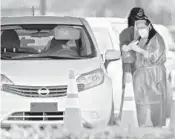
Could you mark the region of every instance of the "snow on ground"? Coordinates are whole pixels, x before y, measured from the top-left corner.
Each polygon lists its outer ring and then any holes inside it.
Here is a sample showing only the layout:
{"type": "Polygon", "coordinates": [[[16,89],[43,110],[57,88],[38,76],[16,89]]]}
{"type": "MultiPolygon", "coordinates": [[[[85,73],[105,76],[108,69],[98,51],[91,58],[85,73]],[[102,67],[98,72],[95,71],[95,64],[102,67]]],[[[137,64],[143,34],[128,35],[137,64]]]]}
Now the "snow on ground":
{"type": "Polygon", "coordinates": [[[69,139],[74,139],[78,138],[89,139],[108,139],[106,138],[115,139],[125,139],[130,138],[135,139],[133,138],[148,139],[159,139],[157,138],[166,139],[170,139],[175,138],[173,135],[172,131],[166,128],[143,128],[125,129],[121,128],[117,126],[108,127],[104,128],[84,129],[80,133],[75,135],[71,134],[63,128],[64,127],[60,125],[50,126],[48,125],[43,127],[39,126],[27,127],[22,127],[14,126],[9,130],[8,131],[4,129],[2,131],[1,138],[5,139],[6,138],[11,138],[16,139],[14,138],[36,139],[62,139],[64,138],[69,139]]]}

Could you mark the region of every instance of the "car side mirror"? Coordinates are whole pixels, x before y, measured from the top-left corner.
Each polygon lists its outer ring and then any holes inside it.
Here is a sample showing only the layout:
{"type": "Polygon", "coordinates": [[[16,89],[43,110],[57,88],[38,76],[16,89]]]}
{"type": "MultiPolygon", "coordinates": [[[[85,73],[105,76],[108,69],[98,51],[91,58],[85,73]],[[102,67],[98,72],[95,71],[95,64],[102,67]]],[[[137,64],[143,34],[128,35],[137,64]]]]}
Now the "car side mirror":
{"type": "Polygon", "coordinates": [[[120,51],[112,50],[107,50],[105,53],[105,68],[107,68],[107,67],[110,62],[119,60],[121,56],[121,52],[120,51]]]}
{"type": "Polygon", "coordinates": [[[105,53],[105,60],[108,61],[114,61],[119,60],[121,55],[120,51],[111,50],[107,50],[105,53]]]}

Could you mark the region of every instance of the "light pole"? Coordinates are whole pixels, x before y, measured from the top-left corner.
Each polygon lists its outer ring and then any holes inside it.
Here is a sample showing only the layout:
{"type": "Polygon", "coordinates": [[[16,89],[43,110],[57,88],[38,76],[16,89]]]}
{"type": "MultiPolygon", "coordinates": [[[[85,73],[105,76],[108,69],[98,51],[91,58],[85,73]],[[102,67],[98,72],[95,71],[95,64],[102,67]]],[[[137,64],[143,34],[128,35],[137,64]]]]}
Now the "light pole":
{"type": "Polygon", "coordinates": [[[40,0],[40,13],[41,15],[45,15],[46,13],[46,0],[40,0]]]}
{"type": "Polygon", "coordinates": [[[35,14],[35,10],[33,5],[32,7],[32,14],[34,17],[35,14]]]}

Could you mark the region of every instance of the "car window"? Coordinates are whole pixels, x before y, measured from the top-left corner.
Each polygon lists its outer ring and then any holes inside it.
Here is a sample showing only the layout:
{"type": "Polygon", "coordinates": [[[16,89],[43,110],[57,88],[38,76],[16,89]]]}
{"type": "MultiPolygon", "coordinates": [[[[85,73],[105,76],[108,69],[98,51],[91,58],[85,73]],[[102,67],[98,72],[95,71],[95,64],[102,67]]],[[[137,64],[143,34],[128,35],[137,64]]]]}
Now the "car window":
{"type": "Polygon", "coordinates": [[[13,55],[17,56],[22,54],[23,56],[27,55],[36,54],[45,54],[58,56],[61,55],[71,56],[82,57],[94,57],[96,52],[95,51],[93,44],[86,30],[81,26],[77,26],[57,25],[49,25],[51,26],[45,25],[28,25],[30,26],[25,25],[21,25],[20,24],[21,28],[15,28],[15,24],[13,30],[11,25],[9,31],[7,26],[1,26],[2,30],[1,35],[1,44],[2,48],[1,55],[5,56],[6,54],[9,57],[13,55]]]}
{"type": "Polygon", "coordinates": [[[110,49],[114,49],[111,38],[110,34],[107,28],[97,27],[93,27],[92,29],[94,34],[99,47],[101,53],[104,54],[106,50],[110,49]]]}

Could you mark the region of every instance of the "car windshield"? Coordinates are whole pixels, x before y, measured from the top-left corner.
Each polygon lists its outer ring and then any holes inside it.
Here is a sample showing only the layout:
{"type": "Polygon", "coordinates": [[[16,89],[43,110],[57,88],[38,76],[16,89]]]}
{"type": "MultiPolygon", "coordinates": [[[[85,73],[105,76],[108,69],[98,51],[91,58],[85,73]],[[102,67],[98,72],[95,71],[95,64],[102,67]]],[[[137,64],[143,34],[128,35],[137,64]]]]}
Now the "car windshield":
{"type": "Polygon", "coordinates": [[[101,53],[104,54],[106,50],[110,49],[114,49],[112,42],[111,37],[107,28],[97,27],[92,27],[93,32],[95,36],[97,42],[101,53]]]}
{"type": "Polygon", "coordinates": [[[21,25],[1,26],[1,59],[11,60],[16,59],[21,59],[19,60],[28,59],[32,60],[35,59],[64,59],[78,58],[81,59],[86,58],[90,58],[95,56],[95,50],[92,42],[86,30],[81,26],[59,25],[37,25],[31,24],[33,25],[21,25]]]}

